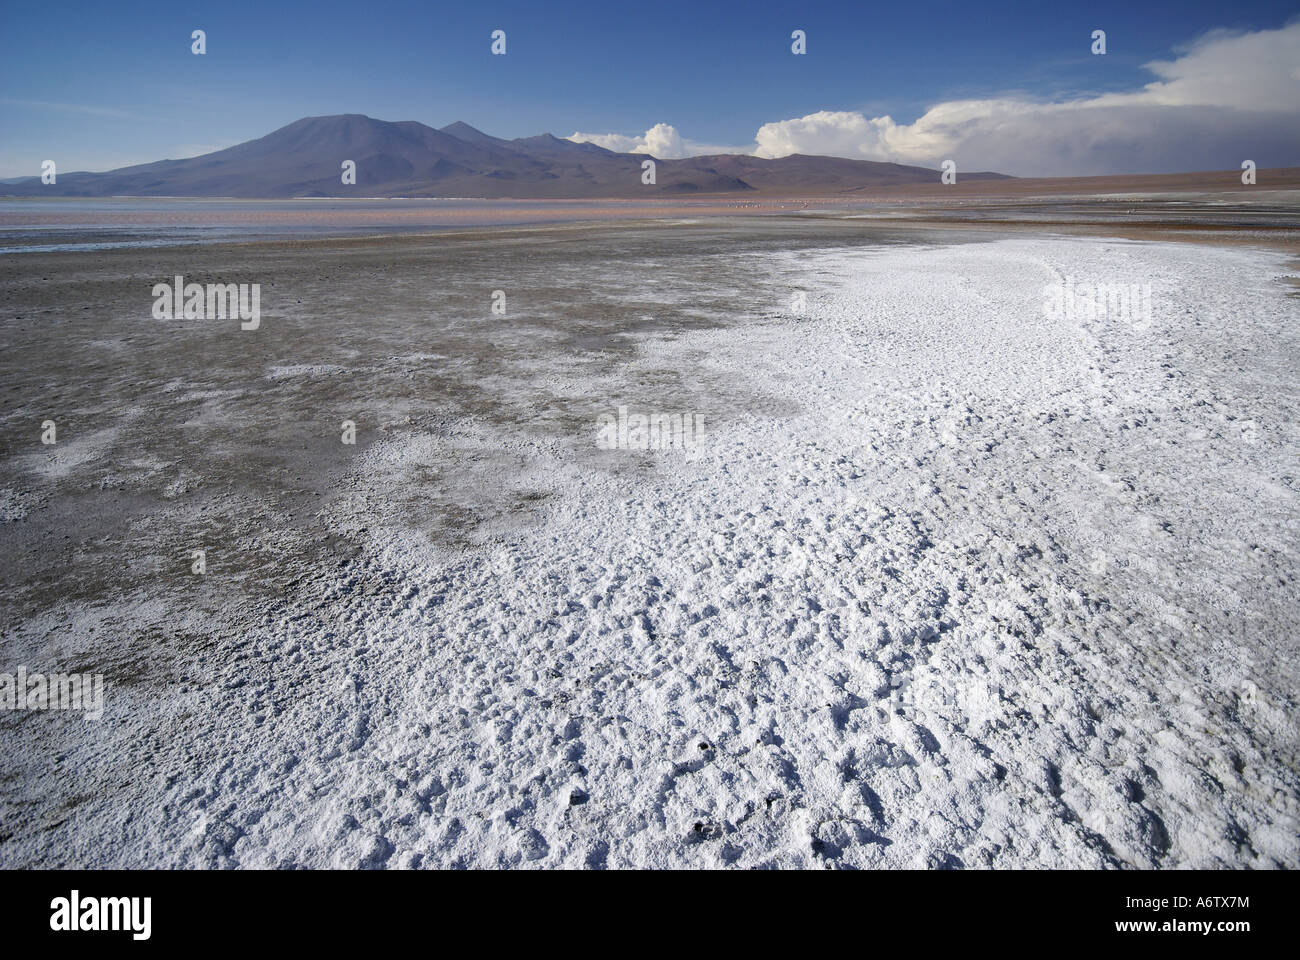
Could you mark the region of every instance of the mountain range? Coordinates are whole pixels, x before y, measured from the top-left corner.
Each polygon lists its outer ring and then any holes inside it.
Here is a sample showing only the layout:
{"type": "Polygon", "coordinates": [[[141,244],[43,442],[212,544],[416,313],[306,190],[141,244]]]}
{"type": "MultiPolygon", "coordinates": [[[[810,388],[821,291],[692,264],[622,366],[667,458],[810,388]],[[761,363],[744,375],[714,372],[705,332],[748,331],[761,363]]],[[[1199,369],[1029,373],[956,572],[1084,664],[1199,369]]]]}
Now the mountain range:
{"type": "MultiPolygon", "coordinates": [[[[655,184],[642,184],[644,154],[617,153],[592,143],[580,143],[545,134],[508,140],[491,136],[461,121],[436,129],[414,121],[391,122],[352,114],[304,118],[257,139],[193,158],[159,161],[100,173],[80,172],[58,173],[55,184],[43,184],[39,176],[0,183],[0,194],[14,196],[104,197],[113,196],[276,198],[356,197],[589,198],[642,198],[655,195],[729,194],[806,195],[869,195],[875,189],[940,182],[940,171],[915,166],[797,154],[777,159],[727,154],[655,161],[655,184]],[[354,186],[342,183],[342,164],[350,159],[356,165],[354,186]]],[[[958,180],[1009,179],[997,173],[958,171],[958,180]]]]}

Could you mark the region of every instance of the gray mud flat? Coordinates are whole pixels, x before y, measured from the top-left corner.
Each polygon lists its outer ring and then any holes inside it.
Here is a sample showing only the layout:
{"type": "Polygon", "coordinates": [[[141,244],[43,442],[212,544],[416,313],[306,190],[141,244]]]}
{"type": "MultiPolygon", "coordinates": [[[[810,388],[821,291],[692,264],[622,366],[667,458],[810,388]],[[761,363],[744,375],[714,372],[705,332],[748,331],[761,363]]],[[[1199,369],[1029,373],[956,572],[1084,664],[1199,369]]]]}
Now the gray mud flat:
{"type": "MultiPolygon", "coordinates": [[[[635,355],[640,338],[718,326],[732,316],[784,309],[790,296],[764,273],[763,252],[824,242],[827,227],[810,224],[785,227],[578,227],[368,240],[315,241],[11,256],[1,265],[4,343],[0,482],[8,524],[3,529],[3,624],[8,628],[73,600],[101,601],[140,589],[206,615],[278,597],[326,554],[352,555],[344,532],[321,524],[321,511],[340,497],[339,478],[373,440],[396,428],[446,437],[463,421],[572,445],[579,456],[590,446],[589,426],[608,405],[589,386],[635,355]],[[261,283],[261,329],[242,332],[238,320],[154,320],[151,288],[178,275],[188,283],[261,283]],[[190,576],[190,550],[205,547],[218,578],[190,576]],[[41,424],[51,418],[57,425],[57,445],[40,444],[41,424]],[[356,445],[341,443],[343,420],[357,423],[356,445]],[[506,316],[491,313],[495,290],[506,293],[506,316]]],[[[446,462],[409,485],[409,520],[448,544],[470,542],[474,527],[495,517],[529,516],[532,502],[513,504],[498,489],[522,459],[504,448],[446,462]]],[[[681,370],[651,371],[647,399],[689,402],[692,391],[681,370]]],[[[904,233],[842,226],[836,231],[852,244],[903,242],[904,233]]]]}

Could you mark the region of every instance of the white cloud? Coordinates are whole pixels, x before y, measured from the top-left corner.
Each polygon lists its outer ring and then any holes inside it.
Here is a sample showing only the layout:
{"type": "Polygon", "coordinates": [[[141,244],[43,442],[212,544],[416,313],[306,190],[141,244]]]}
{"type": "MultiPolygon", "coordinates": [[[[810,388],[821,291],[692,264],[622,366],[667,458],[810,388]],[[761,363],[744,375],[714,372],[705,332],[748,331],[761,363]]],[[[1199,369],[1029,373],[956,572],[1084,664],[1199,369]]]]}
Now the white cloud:
{"type": "Polygon", "coordinates": [[[658,123],[638,137],[615,134],[593,134],[576,132],[566,139],[576,142],[590,142],[616,152],[646,154],[662,159],[676,159],[693,156],[727,153],[753,153],[753,146],[742,147],[709,145],[683,139],[675,127],[665,123],[658,123]]]}
{"type": "Polygon", "coordinates": [[[1073,175],[1237,167],[1242,159],[1254,159],[1262,165],[1300,164],[1300,25],[1300,21],[1281,29],[1241,34],[1216,31],[1201,38],[1176,59],[1144,65],[1158,78],[1138,91],[1053,103],[1011,98],[952,101],[936,105],[911,124],[898,124],[889,116],[869,118],[858,112],[821,112],[761,126],[756,136],[756,155],[775,158],[793,153],[822,154],[934,166],[951,157],[966,171],[989,169],[1023,175],[1073,175]]]}
{"type": "Polygon", "coordinates": [[[1161,80],[1149,84],[1135,99],[1167,105],[1203,105],[1262,111],[1282,110],[1293,112],[1300,110],[1300,20],[1280,30],[1233,34],[1227,31],[1213,31],[1196,42],[1183,57],[1173,61],[1155,61],[1145,66],[1161,80]]]}
{"type": "Polygon", "coordinates": [[[673,125],[658,123],[644,134],[644,149],[639,148],[634,152],[643,152],[657,157],[672,158],[686,156],[686,149],[682,139],[673,125]]]}
{"type": "Polygon", "coordinates": [[[937,104],[913,122],[899,124],[891,116],[870,117],[855,111],[822,111],[761,126],[752,145],[741,147],[710,146],[684,139],[673,126],[660,122],[640,137],[576,133],[568,139],[593,142],[619,152],[648,153],[665,159],[715,153],[739,153],[774,158],[796,153],[836,156],[937,167],[944,159],[956,159],[960,171],[992,170],[1025,176],[1057,176],[1238,168],[1242,159],[1252,159],[1264,167],[1300,164],[1300,25],[1300,20],[1280,29],[1241,33],[1217,30],[1203,36],[1173,58],[1144,65],[1155,79],[1138,90],[1056,102],[1010,97],[950,101],[937,104]]]}
{"type": "Polygon", "coordinates": [[[565,139],[579,143],[590,142],[609,150],[621,153],[628,153],[637,152],[637,147],[643,145],[645,139],[617,134],[596,134],[576,132],[565,139]]]}

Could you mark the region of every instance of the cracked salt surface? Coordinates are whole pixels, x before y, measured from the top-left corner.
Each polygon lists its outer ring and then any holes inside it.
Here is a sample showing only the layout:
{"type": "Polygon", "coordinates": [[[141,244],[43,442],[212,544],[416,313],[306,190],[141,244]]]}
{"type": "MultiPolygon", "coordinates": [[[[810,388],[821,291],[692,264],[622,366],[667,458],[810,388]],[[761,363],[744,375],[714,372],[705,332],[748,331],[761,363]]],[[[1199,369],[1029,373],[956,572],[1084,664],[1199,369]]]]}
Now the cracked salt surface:
{"type": "MultiPolygon", "coordinates": [[[[1296,722],[1297,530],[1297,301],[1286,298],[1276,254],[1163,244],[1037,238],[930,248],[824,250],[762,256],[773,282],[809,290],[807,315],[731,315],[721,328],[639,338],[637,358],[586,385],[591,436],[464,421],[435,434],[398,425],[341,474],[329,523],[368,539],[356,558],[303,584],[291,607],[269,609],[205,662],[208,682],[157,700],[110,687],[104,725],[61,716],[71,768],[93,769],[114,800],[43,820],[65,846],[54,856],[47,833],[9,825],[7,862],[65,859],[84,866],[378,866],[1199,867],[1300,865],[1296,722]],[[706,439],[690,456],[595,450],[595,414],[614,408],[648,371],[676,369],[693,380],[674,389],[706,419],[706,439]],[[467,503],[479,479],[536,501],[537,522],[491,516],[455,551],[413,521],[426,470],[455,472],[467,503]],[[1155,319],[1144,331],[1113,320],[1045,320],[1040,289],[1064,276],[1152,283],[1155,319]],[[170,731],[170,746],[132,771],[103,772],[144,711],[170,731]]],[[[41,734],[27,722],[14,735],[29,749],[41,734]]]]}

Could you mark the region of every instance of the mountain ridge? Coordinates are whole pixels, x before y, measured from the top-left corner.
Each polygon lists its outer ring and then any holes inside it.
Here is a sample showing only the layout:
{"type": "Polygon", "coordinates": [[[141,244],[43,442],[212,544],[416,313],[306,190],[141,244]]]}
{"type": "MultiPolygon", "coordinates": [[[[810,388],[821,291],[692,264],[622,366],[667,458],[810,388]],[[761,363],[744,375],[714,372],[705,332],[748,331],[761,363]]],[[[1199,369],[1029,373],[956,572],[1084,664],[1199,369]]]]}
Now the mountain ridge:
{"type": "MultiPolygon", "coordinates": [[[[42,184],[39,176],[0,184],[0,195],[84,197],[130,196],[220,197],[268,199],[374,197],[465,197],[535,199],[634,198],[661,195],[794,192],[860,193],[876,186],[938,182],[939,171],[881,162],[801,155],[772,159],[730,154],[673,159],[614,152],[596,144],[571,141],[546,133],[506,141],[458,120],[439,129],[414,121],[383,121],[358,113],[301,118],[260,137],[197,157],[161,160],[107,171],[60,174],[53,185],[42,184]],[[351,159],[356,165],[356,184],[342,184],[342,164],[351,159]],[[642,184],[642,162],[655,160],[656,183],[642,184]]],[[[963,179],[1004,179],[1000,173],[961,174],[963,179]]]]}

